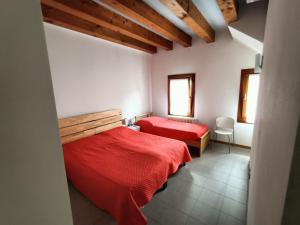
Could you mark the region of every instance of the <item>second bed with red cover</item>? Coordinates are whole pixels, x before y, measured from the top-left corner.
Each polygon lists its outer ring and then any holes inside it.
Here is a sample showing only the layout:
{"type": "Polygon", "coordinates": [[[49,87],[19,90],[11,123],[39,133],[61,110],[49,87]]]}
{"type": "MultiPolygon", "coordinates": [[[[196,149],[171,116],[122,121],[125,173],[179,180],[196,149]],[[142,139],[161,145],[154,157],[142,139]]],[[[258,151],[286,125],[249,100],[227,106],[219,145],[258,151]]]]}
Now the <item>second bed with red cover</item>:
{"type": "Polygon", "coordinates": [[[203,124],[198,124],[181,122],[160,117],[153,116],[151,117],[144,118],[136,122],[136,125],[140,126],[142,132],[148,133],[161,136],[175,139],[185,141],[190,141],[197,140],[209,130],[207,126],[203,124]]]}
{"type": "Polygon", "coordinates": [[[167,181],[168,176],[176,172],[180,164],[192,160],[186,145],[184,142],[171,139],[134,131],[124,127],[118,127],[105,132],[62,145],[67,176],[73,185],[84,195],[98,207],[106,210],[111,213],[117,221],[119,225],[143,225],[147,224],[147,219],[139,209],[150,201],[155,192],[167,181]]]}

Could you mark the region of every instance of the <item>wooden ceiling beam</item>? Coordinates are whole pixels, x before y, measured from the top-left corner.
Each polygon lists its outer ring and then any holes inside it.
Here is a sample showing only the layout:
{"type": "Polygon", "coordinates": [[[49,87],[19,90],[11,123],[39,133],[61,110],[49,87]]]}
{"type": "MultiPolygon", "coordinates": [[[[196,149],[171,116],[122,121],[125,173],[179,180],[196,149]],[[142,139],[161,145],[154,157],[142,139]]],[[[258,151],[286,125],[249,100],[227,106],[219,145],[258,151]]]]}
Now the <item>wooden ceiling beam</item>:
{"type": "Polygon", "coordinates": [[[89,35],[93,36],[109,41],[116,43],[152,54],[157,52],[156,47],[145,43],[122,34],[111,30],[96,24],[80,19],[74,16],[49,7],[42,4],[42,10],[44,21],[50,23],[69,29],[89,35]]]}
{"type": "Polygon", "coordinates": [[[167,7],[180,19],[194,32],[201,38],[207,42],[207,43],[214,42],[215,38],[215,33],[207,21],[198,9],[191,0],[159,0],[167,7]]]}
{"type": "Polygon", "coordinates": [[[96,3],[91,0],[41,0],[42,4],[43,4],[56,9],[72,15],[84,20],[97,24],[101,26],[123,34],[151,45],[162,48],[166,50],[170,50],[174,47],[172,42],[145,28],[115,13],[96,3]]]}
{"type": "Polygon", "coordinates": [[[218,5],[224,17],[225,21],[229,24],[238,20],[238,10],[237,1],[235,0],[217,0],[218,5]]]}
{"type": "Polygon", "coordinates": [[[187,34],[178,28],[168,20],[157,12],[144,2],[141,0],[102,0],[102,2],[108,5],[134,20],[135,20],[149,28],[171,40],[176,42],[186,47],[191,46],[192,38],[187,34]]]}

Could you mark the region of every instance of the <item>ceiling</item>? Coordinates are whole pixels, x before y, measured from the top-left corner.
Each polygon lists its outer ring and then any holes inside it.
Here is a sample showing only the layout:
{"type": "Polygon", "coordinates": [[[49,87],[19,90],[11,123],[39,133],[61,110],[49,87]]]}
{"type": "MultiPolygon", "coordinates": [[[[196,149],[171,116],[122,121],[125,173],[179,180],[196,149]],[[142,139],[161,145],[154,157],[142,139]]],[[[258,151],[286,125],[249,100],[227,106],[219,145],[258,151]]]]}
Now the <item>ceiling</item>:
{"type": "MultiPolygon", "coordinates": [[[[221,12],[216,0],[192,0],[202,14],[206,19],[213,29],[217,32],[221,30],[227,29],[227,24],[224,19],[222,12],[221,12]]],[[[165,6],[159,1],[161,0],[142,0],[145,2],[162,15],[169,20],[175,25],[181,29],[185,32],[192,36],[195,36],[195,33],[181,20],[177,17],[165,6]]],[[[262,1],[260,0],[237,0],[240,4],[245,2],[249,4],[250,3],[258,1],[262,1]]]]}
{"type": "MultiPolygon", "coordinates": [[[[222,14],[217,4],[216,0],[193,0],[193,2],[197,7],[205,18],[215,31],[221,30],[227,27],[226,23],[222,14]]],[[[175,25],[180,28],[187,33],[192,36],[196,35],[186,26],[184,22],[177,17],[165,6],[158,0],[144,0],[144,2],[145,2],[162,15],[169,20],[175,25]]]]}
{"type": "MultiPolygon", "coordinates": [[[[202,14],[206,19],[213,29],[217,32],[221,30],[227,29],[227,25],[225,21],[222,13],[216,1],[217,0],[193,0],[193,2],[197,7],[202,14]]],[[[191,36],[196,36],[196,34],[181,20],[164,5],[159,1],[161,0],[142,0],[145,2],[154,9],[160,14],[166,18],[175,25],[186,33],[190,35],[191,36]]],[[[92,0],[94,1],[127,18],[130,19],[121,13],[106,5],[101,2],[101,0],[92,0]]],[[[245,2],[246,0],[238,0],[238,2],[245,2]]],[[[249,1],[258,1],[256,0],[247,0],[249,1]]],[[[139,22],[134,21],[137,23],[139,22]]]]}
{"type": "MultiPolygon", "coordinates": [[[[215,41],[215,34],[222,30],[229,29],[227,24],[237,20],[237,11],[235,3],[231,0],[189,0],[193,3],[186,1],[173,2],[169,0],[134,0],[130,1],[124,0],[95,0],[81,1],[59,0],[41,0],[44,20],[57,25],[120,44],[154,54],[159,47],[167,50],[171,50],[173,41],[187,47],[191,46],[191,37],[198,36],[208,43],[215,41]],[[186,4],[185,6],[179,4],[186,4]]],[[[246,2],[246,0],[236,0],[240,2],[246,2]]]]}

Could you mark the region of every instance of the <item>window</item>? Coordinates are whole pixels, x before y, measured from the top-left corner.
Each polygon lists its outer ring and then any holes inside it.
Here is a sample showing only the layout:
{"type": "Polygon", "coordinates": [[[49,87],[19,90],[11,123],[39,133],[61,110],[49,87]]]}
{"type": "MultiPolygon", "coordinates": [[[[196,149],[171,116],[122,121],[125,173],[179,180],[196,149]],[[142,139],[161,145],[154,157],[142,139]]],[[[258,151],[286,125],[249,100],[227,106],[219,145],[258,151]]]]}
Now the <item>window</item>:
{"type": "Polygon", "coordinates": [[[194,115],[194,107],[195,85],[195,74],[182,74],[180,75],[169,75],[168,78],[168,113],[169,115],[180,116],[193,117],[194,115]]]}
{"type": "Polygon", "coordinates": [[[238,115],[238,119],[237,117],[238,122],[247,123],[254,123],[256,111],[259,86],[259,74],[255,73],[253,69],[245,69],[241,71],[240,93],[239,98],[238,115]]]}

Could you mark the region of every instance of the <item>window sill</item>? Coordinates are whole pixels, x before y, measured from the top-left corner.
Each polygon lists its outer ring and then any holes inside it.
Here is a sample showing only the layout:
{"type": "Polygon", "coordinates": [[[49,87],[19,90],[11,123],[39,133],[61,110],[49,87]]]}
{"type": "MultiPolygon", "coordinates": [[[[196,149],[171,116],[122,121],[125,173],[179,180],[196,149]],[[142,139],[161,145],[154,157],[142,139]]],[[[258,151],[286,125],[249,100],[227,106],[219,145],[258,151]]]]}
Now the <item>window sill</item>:
{"type": "Polygon", "coordinates": [[[195,119],[195,117],[191,116],[181,116],[173,115],[169,115],[166,117],[171,118],[185,119],[195,119]]]}
{"type": "Polygon", "coordinates": [[[241,121],[237,120],[237,123],[247,124],[252,125],[254,125],[254,123],[244,122],[246,121],[241,121]]]}

